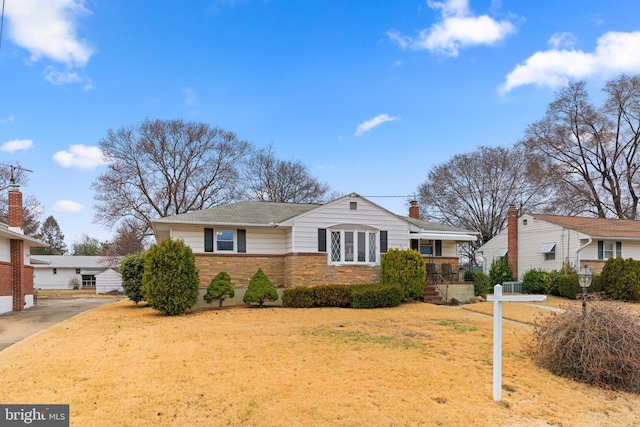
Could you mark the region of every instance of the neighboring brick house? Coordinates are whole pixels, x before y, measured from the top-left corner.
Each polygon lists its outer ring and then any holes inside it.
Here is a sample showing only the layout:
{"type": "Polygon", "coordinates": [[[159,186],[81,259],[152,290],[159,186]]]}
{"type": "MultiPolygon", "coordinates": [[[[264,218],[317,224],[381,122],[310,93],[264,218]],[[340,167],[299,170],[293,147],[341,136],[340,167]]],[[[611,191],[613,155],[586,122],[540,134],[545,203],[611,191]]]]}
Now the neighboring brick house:
{"type": "Polygon", "coordinates": [[[560,270],[564,261],[574,266],[581,268],[586,264],[594,274],[599,274],[609,257],[622,257],[640,260],[640,221],[628,220],[559,216],[543,214],[524,214],[520,216],[515,208],[511,208],[508,214],[508,227],[477,250],[484,258],[484,269],[487,273],[492,263],[496,258],[506,255],[515,276],[521,279],[526,272],[531,269],[560,270]]]}
{"type": "Polygon", "coordinates": [[[22,195],[16,186],[12,186],[8,193],[8,224],[0,223],[0,314],[12,311],[19,311],[33,306],[33,268],[30,264],[30,247],[47,247],[46,243],[24,235],[23,230],[23,218],[22,195]]]}
{"type": "Polygon", "coordinates": [[[417,203],[412,204],[409,217],[399,216],[354,193],[353,193],[324,204],[307,204],[248,201],[152,220],[156,242],[168,238],[183,240],[194,252],[202,286],[206,287],[214,276],[221,271],[227,271],[231,276],[233,285],[239,288],[246,287],[252,276],[260,267],[277,287],[291,287],[336,284],[374,283],[381,280],[381,260],[389,248],[414,248],[420,251],[426,259],[436,262],[448,261],[458,267],[458,243],[476,241],[475,234],[468,231],[426,222],[418,219],[417,203]]]}

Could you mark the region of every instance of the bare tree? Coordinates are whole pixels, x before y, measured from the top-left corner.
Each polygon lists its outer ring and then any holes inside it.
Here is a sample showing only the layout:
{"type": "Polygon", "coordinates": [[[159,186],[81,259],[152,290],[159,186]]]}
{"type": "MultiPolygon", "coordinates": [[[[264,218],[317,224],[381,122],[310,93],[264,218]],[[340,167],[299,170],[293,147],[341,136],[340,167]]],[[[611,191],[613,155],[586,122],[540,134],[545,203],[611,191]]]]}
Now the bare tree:
{"type": "Polygon", "coordinates": [[[131,125],[108,131],[106,137],[98,142],[109,162],[107,171],[99,176],[90,187],[95,191],[96,209],[96,222],[112,227],[125,218],[137,220],[144,228],[145,233],[150,230],[150,219],[169,216],[208,208],[235,200],[239,193],[240,167],[250,149],[250,144],[237,138],[235,134],[206,124],[179,120],[147,120],[131,125]]]}
{"type": "Polygon", "coordinates": [[[248,162],[245,172],[245,192],[247,198],[255,200],[278,202],[309,203],[324,202],[328,200],[330,189],[328,184],[320,182],[310,174],[306,166],[300,160],[280,160],[275,157],[271,146],[254,151],[248,162]]]}
{"type": "Polygon", "coordinates": [[[556,188],[558,195],[555,205],[569,214],[590,214],[601,218],[610,217],[635,220],[638,216],[640,165],[638,150],[640,143],[640,76],[629,76],[623,75],[606,83],[604,90],[605,97],[602,107],[596,108],[591,101],[584,82],[570,83],[556,94],[556,98],[549,106],[544,117],[528,126],[524,141],[528,149],[545,159],[542,168],[558,177],[556,188]]]}
{"type": "MultiPolygon", "coordinates": [[[[29,179],[28,173],[24,170],[20,168],[16,168],[6,164],[0,164],[0,221],[8,223],[8,195],[7,190],[11,184],[16,184],[22,186],[27,186],[29,179]],[[14,183],[10,182],[13,176],[14,183]]],[[[25,234],[32,237],[37,234],[40,226],[40,219],[44,213],[44,209],[42,205],[34,195],[25,194],[23,197],[23,230],[25,234]]]]}
{"type": "Polygon", "coordinates": [[[537,162],[532,162],[521,145],[517,145],[511,148],[482,146],[472,152],[456,155],[448,161],[434,167],[428,172],[426,181],[418,187],[418,197],[423,219],[436,221],[448,225],[475,231],[480,234],[477,246],[484,244],[504,228],[509,207],[514,204],[522,210],[536,209],[542,206],[547,194],[545,190],[547,177],[538,173],[537,162]]]}

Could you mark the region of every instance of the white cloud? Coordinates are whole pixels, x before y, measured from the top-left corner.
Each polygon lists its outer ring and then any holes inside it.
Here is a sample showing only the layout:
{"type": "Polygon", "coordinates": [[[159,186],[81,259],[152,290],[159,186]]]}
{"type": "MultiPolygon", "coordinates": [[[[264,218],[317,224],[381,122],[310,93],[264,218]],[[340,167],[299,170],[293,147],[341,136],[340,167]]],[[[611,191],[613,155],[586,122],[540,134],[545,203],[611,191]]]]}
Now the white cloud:
{"type": "Polygon", "coordinates": [[[61,200],[52,205],[52,210],[56,212],[68,212],[72,213],[77,212],[85,208],[82,204],[69,200],[61,200]]]}
{"type": "Polygon", "coordinates": [[[5,123],[9,122],[10,123],[14,122],[15,118],[16,117],[12,114],[8,115],[10,116],[0,119],[0,123],[5,123]]]}
{"type": "Polygon", "coordinates": [[[640,50],[640,31],[628,33],[620,32],[608,32],[599,38],[595,51],[591,53],[576,49],[563,49],[555,48],[545,51],[536,52],[522,63],[518,65],[506,76],[506,80],[499,89],[500,93],[505,94],[517,87],[530,84],[542,87],[556,88],[565,84],[568,80],[581,79],[593,76],[609,78],[622,73],[635,73],[640,72],[640,58],[637,54],[640,50]]]}
{"type": "Polygon", "coordinates": [[[15,140],[9,141],[0,146],[0,151],[11,152],[22,150],[26,150],[30,148],[33,144],[32,140],[23,140],[17,139],[15,140]]]}
{"type": "Polygon", "coordinates": [[[487,15],[474,16],[468,6],[468,0],[452,0],[436,1],[428,0],[428,7],[441,12],[441,21],[422,31],[415,38],[403,36],[396,31],[388,31],[387,35],[402,48],[423,49],[453,57],[457,56],[460,48],[478,45],[495,45],[517,30],[511,22],[506,20],[498,21],[487,15]]]}
{"type": "Polygon", "coordinates": [[[387,114],[382,114],[375,117],[364,122],[357,127],[355,134],[357,136],[361,136],[365,133],[378,126],[385,122],[394,121],[398,119],[398,118],[394,116],[390,116],[387,114]]]}
{"type": "Polygon", "coordinates": [[[190,88],[186,87],[184,88],[183,89],[183,93],[185,97],[185,104],[188,106],[192,106],[196,104],[198,93],[194,90],[190,88]]]}
{"type": "Polygon", "coordinates": [[[53,67],[49,66],[45,68],[45,79],[51,83],[55,85],[59,85],[70,84],[74,83],[83,84],[83,89],[87,91],[93,88],[91,80],[87,78],[82,77],[75,72],[67,71],[62,72],[55,70],[53,67]]]}
{"type": "Polygon", "coordinates": [[[548,43],[553,49],[568,48],[573,47],[577,41],[575,36],[568,32],[564,32],[560,33],[556,33],[549,39],[548,43]]]}
{"type": "Polygon", "coordinates": [[[74,167],[80,169],[92,169],[103,164],[107,163],[101,150],[95,146],[87,146],[79,144],[80,145],[72,145],[69,149],[69,151],[60,151],[54,154],[53,159],[55,161],[63,167],[74,167]]]}

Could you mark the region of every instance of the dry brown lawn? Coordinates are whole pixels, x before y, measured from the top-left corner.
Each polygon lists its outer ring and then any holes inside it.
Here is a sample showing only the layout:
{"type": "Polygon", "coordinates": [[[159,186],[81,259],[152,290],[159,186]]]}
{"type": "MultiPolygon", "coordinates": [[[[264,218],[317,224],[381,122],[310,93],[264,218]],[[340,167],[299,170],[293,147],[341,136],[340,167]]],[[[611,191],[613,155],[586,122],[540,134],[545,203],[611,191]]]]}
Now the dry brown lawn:
{"type": "MultiPolygon", "coordinates": [[[[597,389],[554,376],[534,366],[523,353],[521,343],[532,330],[528,325],[504,321],[503,402],[492,401],[492,317],[460,308],[411,303],[395,308],[370,310],[339,309],[231,308],[193,311],[184,316],[166,317],[149,308],[123,300],[96,308],[39,333],[0,352],[0,403],[69,403],[72,426],[224,426],[550,426],[640,426],[640,396],[597,389]]],[[[522,313],[532,307],[520,303],[508,310],[522,313]]],[[[490,302],[465,307],[480,309],[490,302]]]]}

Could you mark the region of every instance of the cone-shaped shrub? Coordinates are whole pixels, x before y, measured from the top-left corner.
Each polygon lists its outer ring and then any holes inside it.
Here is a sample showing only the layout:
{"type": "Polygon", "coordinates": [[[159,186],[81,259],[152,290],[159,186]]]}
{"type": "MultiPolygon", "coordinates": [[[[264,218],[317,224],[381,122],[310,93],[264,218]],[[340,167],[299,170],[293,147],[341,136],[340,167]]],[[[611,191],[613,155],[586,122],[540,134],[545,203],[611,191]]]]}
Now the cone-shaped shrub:
{"type": "Polygon", "coordinates": [[[151,307],[167,315],[176,315],[183,314],[197,303],[198,297],[199,278],[195,265],[195,260],[191,249],[181,241],[177,240],[165,239],[158,245],[152,245],[145,255],[142,291],[145,299],[151,307]]]}
{"type": "Polygon", "coordinates": [[[397,284],[401,286],[403,290],[405,300],[411,300],[418,299],[424,290],[425,284],[425,272],[424,261],[419,252],[411,249],[405,250],[392,248],[385,254],[382,264],[382,284],[397,284]]]}
{"type": "Polygon", "coordinates": [[[235,294],[234,289],[231,284],[231,280],[230,275],[226,272],[220,272],[211,281],[204,296],[205,301],[210,304],[215,300],[219,301],[219,305],[218,308],[221,308],[224,300],[228,297],[233,298],[235,294]]]}
{"type": "Polygon", "coordinates": [[[120,271],[122,278],[122,285],[126,296],[136,304],[144,299],[142,292],[142,279],[144,268],[144,253],[140,253],[138,254],[126,256],[123,260],[120,267],[120,271]]]}
{"type": "Polygon", "coordinates": [[[263,305],[265,301],[276,301],[278,298],[278,294],[276,289],[272,282],[268,278],[262,269],[258,269],[251,279],[248,287],[243,297],[243,301],[247,304],[257,303],[259,307],[263,305]]]}

